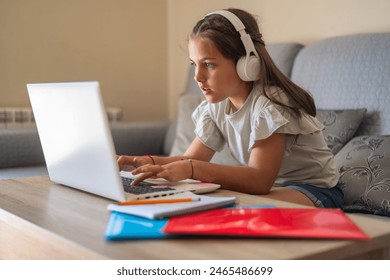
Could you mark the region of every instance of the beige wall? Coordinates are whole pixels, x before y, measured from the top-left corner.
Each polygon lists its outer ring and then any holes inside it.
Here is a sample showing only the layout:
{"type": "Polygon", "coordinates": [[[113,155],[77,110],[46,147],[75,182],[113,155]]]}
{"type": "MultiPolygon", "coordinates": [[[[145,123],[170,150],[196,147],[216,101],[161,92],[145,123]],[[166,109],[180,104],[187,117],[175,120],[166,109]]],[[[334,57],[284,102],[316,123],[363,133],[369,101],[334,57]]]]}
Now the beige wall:
{"type": "Polygon", "coordinates": [[[93,80],[100,80],[103,96],[106,106],[121,107],[124,111],[125,118],[133,120],[154,120],[167,119],[168,113],[167,86],[168,77],[167,70],[167,36],[166,1],[154,0],[0,0],[0,107],[9,106],[30,106],[25,84],[29,82],[47,82],[93,80]]]}
{"type": "Polygon", "coordinates": [[[225,7],[236,7],[245,9],[259,16],[259,23],[267,43],[294,41],[306,44],[318,39],[345,34],[367,32],[390,32],[390,0],[212,0],[21,0],[0,0],[0,106],[29,106],[25,84],[29,82],[69,81],[78,80],[97,80],[101,81],[103,97],[107,106],[122,107],[126,120],[164,120],[175,117],[178,96],[184,89],[188,66],[186,39],[195,22],[208,12],[225,7]]]}
{"type": "Polygon", "coordinates": [[[292,1],[286,0],[203,0],[168,0],[169,55],[169,80],[168,91],[170,95],[170,113],[172,118],[176,113],[177,96],[185,87],[186,72],[189,66],[186,47],[186,39],[194,24],[207,13],[217,9],[232,7],[245,9],[258,16],[260,28],[264,36],[266,43],[293,41],[307,44],[315,40],[328,37],[346,34],[369,32],[390,32],[390,0],[296,0],[292,1]]]}

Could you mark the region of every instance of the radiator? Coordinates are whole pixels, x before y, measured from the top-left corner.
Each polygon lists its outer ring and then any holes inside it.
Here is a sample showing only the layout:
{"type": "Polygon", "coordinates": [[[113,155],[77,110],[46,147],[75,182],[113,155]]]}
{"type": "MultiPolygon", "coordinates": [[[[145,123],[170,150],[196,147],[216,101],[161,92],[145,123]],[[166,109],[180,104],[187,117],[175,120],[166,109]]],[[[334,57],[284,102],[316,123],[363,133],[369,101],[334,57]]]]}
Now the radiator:
{"type": "MultiPolygon", "coordinates": [[[[31,108],[27,107],[0,107],[0,128],[14,128],[27,127],[31,127],[35,126],[35,122],[33,113],[31,108]]],[[[123,115],[121,108],[112,107],[110,108],[106,108],[107,116],[108,120],[112,123],[121,121],[123,115]]]]}

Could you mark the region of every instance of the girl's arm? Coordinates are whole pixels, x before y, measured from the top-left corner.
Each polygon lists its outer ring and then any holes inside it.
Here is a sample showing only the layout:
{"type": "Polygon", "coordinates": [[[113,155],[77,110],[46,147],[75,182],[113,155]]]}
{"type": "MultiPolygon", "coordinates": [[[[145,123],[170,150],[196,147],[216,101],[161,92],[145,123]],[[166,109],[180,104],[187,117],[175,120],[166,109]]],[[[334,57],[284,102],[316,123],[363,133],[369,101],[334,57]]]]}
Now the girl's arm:
{"type": "MultiPolygon", "coordinates": [[[[191,144],[183,156],[161,157],[153,156],[153,162],[149,157],[149,162],[142,162],[132,157],[126,156],[126,160],[132,160],[138,163],[140,163],[136,169],[132,172],[134,175],[139,174],[139,176],[133,181],[132,186],[152,176],[164,178],[169,181],[178,181],[189,178],[193,178],[193,166],[192,161],[196,159],[200,161],[210,161],[215,152],[206,146],[196,137],[191,144]],[[191,159],[191,162],[188,160],[191,159]]],[[[125,163],[125,158],[119,158],[117,162],[121,161],[121,165],[125,163]]]]}
{"type": "Polygon", "coordinates": [[[206,146],[197,138],[195,138],[188,149],[183,156],[171,156],[167,157],[151,155],[138,156],[118,155],[117,160],[120,170],[132,170],[135,168],[150,164],[155,165],[165,165],[177,161],[185,159],[196,159],[206,161],[210,161],[213,156],[215,152],[206,146]]]}
{"type": "Polygon", "coordinates": [[[194,172],[193,178],[198,180],[220,184],[223,188],[246,193],[255,194],[268,194],[272,186],[273,186],[278,174],[283,158],[285,146],[285,138],[284,134],[273,134],[267,139],[256,141],[250,155],[248,166],[231,166],[221,165],[195,160],[192,161],[194,172]]]}
{"type": "Polygon", "coordinates": [[[134,169],[145,165],[152,164],[162,165],[167,164],[171,162],[179,160],[183,158],[182,156],[168,157],[163,157],[151,155],[137,156],[121,155],[117,155],[117,159],[118,165],[120,170],[126,171],[130,171],[134,170],[134,169]]]}
{"type": "Polygon", "coordinates": [[[176,161],[163,165],[146,165],[135,170],[134,174],[144,173],[139,176],[140,181],[152,176],[160,177],[172,181],[177,181],[191,177],[201,181],[219,184],[224,188],[236,191],[254,194],[265,194],[269,192],[275,181],[279,171],[284,154],[285,138],[284,134],[273,134],[267,139],[256,141],[251,153],[248,166],[230,166],[215,164],[209,162],[214,153],[211,149],[207,148],[199,139],[195,139],[183,157],[179,157],[179,159],[185,159],[176,161]],[[192,159],[191,162],[186,159],[192,159]]]}

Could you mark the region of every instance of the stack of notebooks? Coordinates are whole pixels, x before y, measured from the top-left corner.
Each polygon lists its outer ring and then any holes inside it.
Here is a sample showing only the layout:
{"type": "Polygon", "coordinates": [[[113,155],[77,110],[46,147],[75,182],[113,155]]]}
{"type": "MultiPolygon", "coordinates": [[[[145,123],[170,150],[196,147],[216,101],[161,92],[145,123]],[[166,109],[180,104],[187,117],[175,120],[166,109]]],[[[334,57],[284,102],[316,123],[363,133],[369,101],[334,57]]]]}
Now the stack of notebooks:
{"type": "Polygon", "coordinates": [[[107,209],[112,212],[106,230],[105,237],[110,240],[131,239],[151,239],[170,238],[188,236],[213,236],[260,237],[299,238],[330,239],[370,239],[367,235],[362,231],[339,209],[301,208],[277,208],[267,205],[247,207],[228,207],[234,205],[236,197],[212,197],[190,193],[183,193],[168,197],[171,199],[187,197],[194,200],[189,202],[131,205],[124,206],[115,204],[110,204],[107,209]]]}

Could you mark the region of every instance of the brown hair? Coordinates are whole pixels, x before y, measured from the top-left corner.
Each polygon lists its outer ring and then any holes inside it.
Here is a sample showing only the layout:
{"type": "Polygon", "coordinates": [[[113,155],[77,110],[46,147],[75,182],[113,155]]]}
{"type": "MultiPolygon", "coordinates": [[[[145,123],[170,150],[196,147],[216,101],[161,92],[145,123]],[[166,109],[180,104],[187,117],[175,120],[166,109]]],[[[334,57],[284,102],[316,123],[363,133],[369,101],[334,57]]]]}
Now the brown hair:
{"type": "MultiPolygon", "coordinates": [[[[314,101],[309,93],[294,83],[285,75],[280,71],[273,61],[265,47],[265,45],[256,20],[252,15],[245,11],[238,9],[225,9],[235,14],[242,21],[246,28],[246,32],[250,35],[260,59],[260,78],[258,82],[262,85],[263,91],[268,98],[276,103],[290,108],[300,116],[299,108],[302,109],[312,116],[316,116],[316,109],[314,101]],[[275,86],[283,90],[286,94],[290,105],[284,104],[267,94],[265,89],[270,86],[275,86]]],[[[197,36],[210,39],[218,49],[226,58],[231,59],[237,63],[239,58],[246,55],[246,51],[238,33],[228,19],[218,14],[211,14],[198,21],[194,27],[190,36],[197,36]]]]}

